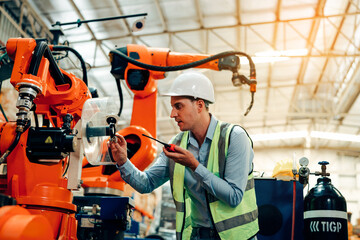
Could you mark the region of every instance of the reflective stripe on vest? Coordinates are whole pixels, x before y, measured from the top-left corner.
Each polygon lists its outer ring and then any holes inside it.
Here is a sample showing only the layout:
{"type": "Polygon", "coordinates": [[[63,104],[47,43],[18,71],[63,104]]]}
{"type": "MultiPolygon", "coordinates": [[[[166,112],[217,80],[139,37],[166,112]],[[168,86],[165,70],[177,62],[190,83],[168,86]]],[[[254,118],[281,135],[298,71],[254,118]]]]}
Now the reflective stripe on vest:
{"type": "MultiPolygon", "coordinates": [[[[253,174],[249,174],[247,185],[241,202],[237,207],[233,208],[217,199],[212,194],[207,194],[211,215],[217,231],[222,239],[247,239],[255,235],[258,231],[258,213],[255,194],[253,174]]],[[[190,211],[191,200],[187,195],[184,185],[185,167],[172,161],[169,161],[170,181],[177,212],[176,217],[176,235],[178,240],[183,239],[190,239],[191,230],[190,211]]],[[[227,153],[229,142],[229,138],[233,125],[218,121],[214,134],[208,158],[207,169],[217,176],[223,178],[227,153]]],[[[171,142],[185,149],[187,148],[189,131],[178,134],[171,142]]],[[[251,146],[252,142],[248,134],[251,146]]]]}

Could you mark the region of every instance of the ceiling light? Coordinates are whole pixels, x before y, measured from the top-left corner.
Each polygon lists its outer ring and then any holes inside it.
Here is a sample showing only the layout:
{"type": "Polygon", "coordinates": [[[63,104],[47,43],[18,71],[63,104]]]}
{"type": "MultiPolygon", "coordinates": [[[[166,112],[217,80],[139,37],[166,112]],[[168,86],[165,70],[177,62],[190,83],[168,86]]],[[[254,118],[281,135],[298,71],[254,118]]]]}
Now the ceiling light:
{"type": "Polygon", "coordinates": [[[311,137],[316,138],[326,139],[330,140],[345,141],[356,142],[360,142],[360,137],[359,135],[347,134],[340,133],[328,132],[312,131],[310,135],[311,137]]]}
{"type": "MultiPolygon", "coordinates": [[[[291,59],[288,57],[274,57],[270,56],[258,57],[254,56],[256,57],[252,57],[252,59],[255,64],[262,63],[267,63],[274,62],[285,61],[291,59]]],[[[243,64],[247,64],[249,63],[247,58],[245,57],[240,57],[240,63],[243,64]]]]}
{"type": "Polygon", "coordinates": [[[282,140],[300,138],[305,138],[308,146],[311,140],[310,138],[317,138],[331,140],[341,141],[356,142],[360,142],[360,137],[359,135],[347,134],[330,132],[312,131],[311,130],[310,134],[306,131],[292,131],[288,132],[279,132],[275,133],[257,134],[250,134],[251,138],[254,142],[265,141],[278,140],[282,140]]]}
{"type": "MultiPolygon", "coordinates": [[[[309,53],[307,49],[290,49],[292,50],[274,51],[267,51],[259,52],[255,53],[255,56],[251,58],[255,64],[260,63],[267,63],[274,62],[285,61],[290,59],[290,57],[299,56],[305,56],[309,53]]],[[[247,58],[245,57],[240,57],[240,63],[243,64],[247,64],[249,63],[247,58]]]]}
{"type": "Polygon", "coordinates": [[[308,132],[306,131],[293,131],[289,132],[280,132],[274,133],[260,134],[256,134],[250,135],[251,138],[254,142],[259,141],[279,140],[287,139],[300,138],[305,138],[308,134],[308,132]]]}
{"type": "Polygon", "coordinates": [[[284,57],[301,56],[305,56],[308,54],[308,50],[306,49],[291,49],[289,50],[283,50],[277,51],[273,50],[269,51],[266,51],[255,53],[256,58],[257,57],[284,57]]]}

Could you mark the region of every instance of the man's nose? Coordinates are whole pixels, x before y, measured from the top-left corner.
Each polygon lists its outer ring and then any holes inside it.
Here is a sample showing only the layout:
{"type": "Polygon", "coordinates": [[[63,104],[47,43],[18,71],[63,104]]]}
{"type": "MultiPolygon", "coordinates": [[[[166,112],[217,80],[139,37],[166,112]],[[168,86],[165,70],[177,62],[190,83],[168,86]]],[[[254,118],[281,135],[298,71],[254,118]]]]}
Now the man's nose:
{"type": "Polygon", "coordinates": [[[171,111],[170,117],[173,118],[175,118],[177,115],[176,109],[173,108],[171,111]]]}

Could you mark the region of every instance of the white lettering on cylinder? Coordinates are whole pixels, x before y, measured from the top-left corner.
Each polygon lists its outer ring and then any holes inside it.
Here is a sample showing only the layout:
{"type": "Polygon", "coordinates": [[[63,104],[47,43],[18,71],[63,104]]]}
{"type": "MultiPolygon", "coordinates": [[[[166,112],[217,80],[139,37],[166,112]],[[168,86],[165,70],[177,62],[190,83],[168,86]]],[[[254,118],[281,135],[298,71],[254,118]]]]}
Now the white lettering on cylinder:
{"type": "Polygon", "coordinates": [[[336,223],[334,222],[330,222],[329,226],[330,224],[330,231],[332,232],[336,232],[337,228],[336,230],[336,223]]]}
{"type": "MultiPolygon", "coordinates": [[[[342,226],[341,222],[335,222],[333,221],[329,222],[325,221],[321,221],[322,228],[322,232],[340,232],[342,226]]],[[[312,226],[314,230],[315,230],[315,221],[314,224],[312,226]]],[[[314,232],[316,232],[315,231],[311,231],[314,232]]],[[[319,223],[318,221],[317,223],[319,223]]]]}
{"type": "Polygon", "coordinates": [[[339,222],[337,222],[337,232],[341,232],[340,231],[342,227],[342,224],[339,222]]]}
{"type": "Polygon", "coordinates": [[[325,221],[323,221],[321,222],[322,226],[322,231],[324,232],[329,231],[325,229],[325,226],[327,226],[327,222],[325,221]]]}

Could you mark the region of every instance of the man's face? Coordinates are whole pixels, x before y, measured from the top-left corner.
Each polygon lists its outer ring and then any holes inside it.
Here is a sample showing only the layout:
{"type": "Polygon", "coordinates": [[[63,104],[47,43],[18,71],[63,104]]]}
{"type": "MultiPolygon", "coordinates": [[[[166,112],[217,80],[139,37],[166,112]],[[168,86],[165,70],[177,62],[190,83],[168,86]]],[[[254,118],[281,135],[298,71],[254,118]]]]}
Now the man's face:
{"type": "Polygon", "coordinates": [[[199,113],[197,103],[197,101],[192,101],[189,99],[184,97],[178,96],[172,96],[171,99],[171,103],[172,109],[170,117],[175,119],[181,131],[192,130],[193,126],[195,126],[197,122],[199,117],[199,113]]]}

